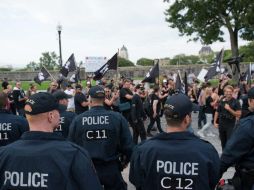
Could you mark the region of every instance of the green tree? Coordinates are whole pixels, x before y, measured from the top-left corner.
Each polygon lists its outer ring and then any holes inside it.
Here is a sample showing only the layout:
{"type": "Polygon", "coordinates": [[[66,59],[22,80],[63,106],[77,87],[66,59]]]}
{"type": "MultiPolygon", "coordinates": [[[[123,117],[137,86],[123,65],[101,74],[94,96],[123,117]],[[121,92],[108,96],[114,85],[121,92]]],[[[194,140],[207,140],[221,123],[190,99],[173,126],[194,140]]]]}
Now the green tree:
{"type": "Polygon", "coordinates": [[[43,54],[42,52],[42,56],[39,59],[39,65],[40,67],[44,66],[49,70],[53,70],[59,68],[58,61],[59,58],[55,52],[44,52],[43,54]]]}
{"type": "Polygon", "coordinates": [[[123,67],[134,66],[134,63],[130,61],[120,57],[118,57],[118,65],[119,67],[123,67]]]}
{"type": "Polygon", "coordinates": [[[201,63],[200,60],[199,56],[191,55],[180,54],[175,56],[170,60],[170,64],[173,65],[177,65],[177,64],[181,65],[196,64],[201,63]]]}
{"type": "Polygon", "coordinates": [[[154,61],[151,59],[145,58],[141,58],[137,61],[137,65],[144,66],[153,66],[154,65],[154,61]]]}
{"type": "MultiPolygon", "coordinates": [[[[216,41],[224,41],[223,37],[224,33],[223,28],[227,29],[230,37],[231,49],[233,56],[239,56],[238,41],[238,37],[239,37],[245,40],[254,40],[254,34],[253,32],[254,28],[254,5],[253,0],[249,1],[245,0],[229,0],[225,1],[209,0],[198,0],[194,1],[186,0],[177,0],[165,11],[166,17],[166,22],[170,23],[170,27],[175,28],[179,30],[181,36],[186,35],[190,37],[190,40],[201,40],[205,44],[210,44],[216,41]]],[[[236,74],[239,76],[239,73],[236,74]]]]}
{"type": "Polygon", "coordinates": [[[242,46],[239,48],[239,52],[242,54],[244,54],[244,59],[243,57],[244,62],[254,62],[254,53],[253,55],[254,49],[254,42],[250,42],[249,44],[242,46]]]}
{"type": "Polygon", "coordinates": [[[40,65],[37,63],[33,61],[30,62],[30,63],[26,65],[26,70],[33,71],[39,70],[40,69],[40,65]]]}

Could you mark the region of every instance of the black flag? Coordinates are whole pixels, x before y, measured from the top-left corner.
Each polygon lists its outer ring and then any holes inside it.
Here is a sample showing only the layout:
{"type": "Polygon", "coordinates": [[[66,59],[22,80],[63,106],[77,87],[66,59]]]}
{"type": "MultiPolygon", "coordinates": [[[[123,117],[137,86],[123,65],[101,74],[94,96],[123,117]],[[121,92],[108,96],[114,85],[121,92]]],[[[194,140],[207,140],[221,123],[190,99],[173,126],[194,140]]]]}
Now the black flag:
{"type": "Polygon", "coordinates": [[[96,71],[95,70],[93,80],[100,80],[105,74],[108,70],[117,70],[117,53],[109,60],[100,68],[96,71]]]}
{"type": "Polygon", "coordinates": [[[159,77],[159,60],[157,59],[155,60],[154,61],[155,65],[152,67],[146,75],[142,82],[156,83],[154,82],[156,82],[156,78],[159,77]]]}
{"type": "Polygon", "coordinates": [[[187,76],[187,72],[185,72],[184,77],[184,90],[186,95],[188,96],[188,83],[187,76]]]}
{"type": "Polygon", "coordinates": [[[72,83],[78,83],[80,80],[80,69],[78,66],[77,69],[75,73],[70,77],[69,81],[72,83]]]}
{"type": "Polygon", "coordinates": [[[185,86],[181,79],[180,72],[178,71],[175,83],[175,89],[177,93],[183,93],[184,95],[185,91],[185,86]]]}
{"type": "Polygon", "coordinates": [[[208,70],[207,75],[206,73],[205,79],[206,81],[212,78],[218,74],[221,73],[221,64],[224,52],[224,49],[222,49],[217,55],[215,61],[212,65],[208,70]]]}
{"type": "Polygon", "coordinates": [[[40,71],[37,75],[37,76],[34,77],[34,81],[40,85],[41,85],[41,82],[46,80],[50,75],[49,72],[44,68],[46,67],[42,67],[40,71]]]}
{"type": "Polygon", "coordinates": [[[63,76],[67,77],[69,72],[72,72],[76,70],[76,67],[74,54],[71,54],[71,55],[68,59],[67,61],[63,66],[60,71],[60,72],[63,76]]]}
{"type": "Polygon", "coordinates": [[[243,79],[247,81],[247,84],[251,85],[251,81],[252,75],[254,72],[254,65],[251,63],[250,63],[245,73],[244,74],[243,79]]]}

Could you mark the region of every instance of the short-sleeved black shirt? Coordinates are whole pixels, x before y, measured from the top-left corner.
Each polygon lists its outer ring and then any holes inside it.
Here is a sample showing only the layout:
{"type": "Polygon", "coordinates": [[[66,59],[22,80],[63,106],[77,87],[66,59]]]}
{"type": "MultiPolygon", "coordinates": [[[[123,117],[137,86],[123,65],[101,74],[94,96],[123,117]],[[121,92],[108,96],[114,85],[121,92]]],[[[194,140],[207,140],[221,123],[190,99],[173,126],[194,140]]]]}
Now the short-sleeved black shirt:
{"type": "Polygon", "coordinates": [[[88,110],[88,106],[84,107],[82,105],[81,106],[82,102],[87,102],[87,100],[86,96],[82,93],[76,93],[74,97],[75,111],[76,114],[80,114],[88,110]]]}
{"type": "Polygon", "coordinates": [[[126,88],[121,88],[120,93],[120,102],[123,103],[130,102],[131,104],[131,98],[130,100],[125,97],[127,94],[132,95],[133,95],[132,91],[130,89],[126,88]]]}

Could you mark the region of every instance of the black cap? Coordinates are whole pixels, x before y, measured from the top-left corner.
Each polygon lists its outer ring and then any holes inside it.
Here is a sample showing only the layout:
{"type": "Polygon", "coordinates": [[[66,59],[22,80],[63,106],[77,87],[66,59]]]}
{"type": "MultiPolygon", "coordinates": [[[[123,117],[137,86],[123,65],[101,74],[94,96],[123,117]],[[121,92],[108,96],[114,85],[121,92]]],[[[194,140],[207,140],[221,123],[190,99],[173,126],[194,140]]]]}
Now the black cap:
{"type": "Polygon", "coordinates": [[[105,98],[105,93],[104,88],[98,85],[93,87],[89,90],[89,96],[90,94],[91,98],[96,98],[100,99],[101,98],[105,98]]]}
{"type": "Polygon", "coordinates": [[[63,99],[67,99],[72,98],[72,96],[67,94],[64,92],[60,90],[59,90],[55,92],[54,91],[53,95],[57,100],[58,101],[63,99]]]}
{"type": "Polygon", "coordinates": [[[254,99],[254,87],[252,87],[252,89],[251,87],[247,93],[248,98],[250,99],[254,99]]]}
{"type": "Polygon", "coordinates": [[[170,110],[170,112],[166,112],[165,115],[166,117],[170,117],[175,119],[179,119],[184,117],[188,114],[189,114],[193,111],[198,111],[199,108],[197,104],[193,104],[188,97],[184,94],[179,93],[179,94],[172,95],[172,96],[168,98],[165,104],[165,108],[170,110]]]}
{"type": "Polygon", "coordinates": [[[26,114],[32,115],[36,115],[42,113],[48,112],[54,110],[59,110],[59,105],[56,99],[52,94],[45,92],[39,92],[41,93],[37,93],[29,97],[30,98],[26,101],[24,109],[26,114]]]}

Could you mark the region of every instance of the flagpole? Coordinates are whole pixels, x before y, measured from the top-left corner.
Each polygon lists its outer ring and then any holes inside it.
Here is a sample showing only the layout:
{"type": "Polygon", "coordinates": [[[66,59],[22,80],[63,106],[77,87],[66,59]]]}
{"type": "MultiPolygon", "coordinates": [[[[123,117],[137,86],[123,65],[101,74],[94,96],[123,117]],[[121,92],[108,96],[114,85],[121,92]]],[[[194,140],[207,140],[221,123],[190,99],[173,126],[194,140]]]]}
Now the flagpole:
{"type": "Polygon", "coordinates": [[[56,80],[46,68],[47,67],[43,66],[41,67],[45,67],[44,68],[49,74],[51,78],[51,82],[53,78],[54,81],[56,81],[56,80]]]}
{"type": "Polygon", "coordinates": [[[160,85],[160,69],[159,58],[158,60],[158,69],[159,67],[158,71],[159,69],[158,82],[159,87],[160,85]]]}
{"type": "Polygon", "coordinates": [[[117,67],[115,80],[115,84],[117,84],[119,72],[118,69],[118,57],[119,53],[119,49],[118,47],[117,56],[117,67]]]}

